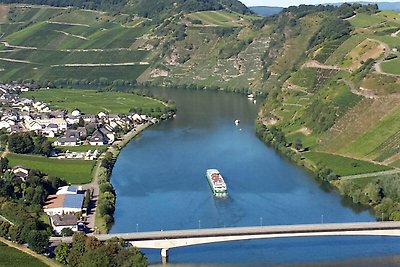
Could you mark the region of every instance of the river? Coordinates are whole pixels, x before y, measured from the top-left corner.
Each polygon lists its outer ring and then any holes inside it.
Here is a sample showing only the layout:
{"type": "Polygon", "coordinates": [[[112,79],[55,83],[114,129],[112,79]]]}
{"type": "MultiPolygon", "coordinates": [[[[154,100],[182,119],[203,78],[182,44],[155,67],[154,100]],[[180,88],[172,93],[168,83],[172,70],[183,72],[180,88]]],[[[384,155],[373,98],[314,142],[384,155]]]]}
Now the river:
{"type": "MultiPolygon", "coordinates": [[[[327,190],[316,181],[312,174],[294,165],[265,145],[255,135],[254,125],[258,107],[244,96],[232,93],[162,89],[153,89],[154,93],[175,101],[178,109],[177,117],[148,128],[124,148],[117,159],[111,178],[117,194],[115,221],[110,233],[244,226],[365,221],[374,221],[373,216],[366,210],[348,203],[334,191],[327,190]],[[204,175],[207,168],[219,168],[227,183],[229,194],[228,199],[217,199],[213,197],[204,175]],[[234,124],[235,119],[241,120],[239,125],[234,124]]],[[[170,261],[172,266],[198,266],[204,264],[211,266],[236,266],[313,263],[354,260],[369,257],[385,257],[400,253],[400,245],[396,238],[380,237],[319,237],[315,238],[296,238],[231,242],[170,249],[170,261]]],[[[159,250],[144,250],[152,265],[160,262],[159,250]]]]}

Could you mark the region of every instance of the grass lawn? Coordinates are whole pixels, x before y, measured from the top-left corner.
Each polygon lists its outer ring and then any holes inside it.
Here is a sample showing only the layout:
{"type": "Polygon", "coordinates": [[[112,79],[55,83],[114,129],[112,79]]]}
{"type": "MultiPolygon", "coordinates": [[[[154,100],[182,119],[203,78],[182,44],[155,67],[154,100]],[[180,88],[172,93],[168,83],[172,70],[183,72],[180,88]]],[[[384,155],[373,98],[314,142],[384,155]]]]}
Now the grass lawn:
{"type": "Polygon", "coordinates": [[[316,152],[312,152],[308,153],[301,154],[306,158],[316,163],[320,163],[325,166],[329,168],[338,175],[342,176],[375,172],[388,170],[393,168],[389,167],[375,164],[368,162],[336,155],[329,154],[316,152]]]}
{"type": "Polygon", "coordinates": [[[125,114],[129,112],[130,108],[135,107],[140,107],[144,110],[158,107],[163,109],[164,105],[158,101],[144,97],[129,93],[115,92],[99,92],[92,90],[55,89],[48,90],[41,90],[25,92],[21,95],[22,97],[33,98],[43,101],[51,105],[52,108],[57,109],[66,109],[71,111],[77,108],[82,112],[88,114],[96,114],[101,111],[105,111],[112,114],[125,113],[125,114]]]}
{"type": "Polygon", "coordinates": [[[0,266],[5,267],[23,266],[38,267],[49,266],[35,258],[14,248],[10,247],[4,243],[0,242],[0,266]]]}
{"type": "Polygon", "coordinates": [[[387,73],[395,74],[399,74],[400,76],[400,59],[396,58],[398,59],[395,59],[385,62],[381,64],[382,70],[387,73]]]}
{"type": "Polygon", "coordinates": [[[381,17],[368,15],[366,14],[358,14],[353,18],[348,21],[356,28],[365,28],[381,23],[385,21],[385,19],[381,17]]]}
{"type": "Polygon", "coordinates": [[[32,155],[25,155],[9,153],[7,156],[10,166],[21,165],[25,166],[30,168],[39,170],[51,176],[56,176],[65,179],[68,183],[75,184],[80,184],[89,183],[92,179],[92,170],[96,162],[97,161],[89,161],[70,159],[54,159],[40,156],[32,155]]]}

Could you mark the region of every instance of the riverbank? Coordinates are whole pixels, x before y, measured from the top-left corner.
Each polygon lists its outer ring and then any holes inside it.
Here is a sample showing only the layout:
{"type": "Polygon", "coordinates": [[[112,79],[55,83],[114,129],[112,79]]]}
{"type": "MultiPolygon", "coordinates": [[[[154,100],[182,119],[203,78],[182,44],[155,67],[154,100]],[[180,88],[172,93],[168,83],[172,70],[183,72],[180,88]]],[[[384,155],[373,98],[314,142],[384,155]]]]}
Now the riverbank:
{"type": "Polygon", "coordinates": [[[318,180],[322,182],[327,183],[337,190],[342,196],[350,198],[354,204],[360,204],[371,210],[377,220],[400,220],[400,207],[397,192],[399,186],[397,181],[399,172],[398,168],[390,167],[386,169],[381,169],[385,166],[359,160],[326,153],[315,152],[302,149],[297,149],[295,144],[288,142],[284,133],[278,128],[273,126],[269,127],[263,124],[262,120],[259,119],[256,124],[256,134],[262,141],[298,165],[304,167],[314,173],[318,180]],[[356,169],[363,171],[356,175],[353,173],[345,174],[337,172],[337,170],[344,172],[349,171],[353,171],[356,169]],[[330,163],[327,166],[326,162],[330,163]]]}
{"type": "Polygon", "coordinates": [[[120,140],[116,141],[113,145],[109,146],[105,154],[106,155],[108,153],[112,155],[112,164],[105,164],[101,162],[105,159],[103,157],[96,166],[95,176],[94,180],[93,185],[97,194],[93,194],[92,200],[96,199],[95,200],[95,208],[93,212],[92,218],[94,219],[93,228],[93,232],[103,234],[108,233],[112,225],[114,218],[111,222],[109,217],[108,219],[108,214],[102,216],[100,212],[96,212],[98,208],[98,201],[103,198],[105,193],[108,192],[113,195],[113,205],[115,205],[116,195],[114,190],[110,181],[110,177],[114,163],[122,149],[133,139],[137,136],[143,131],[154,124],[150,122],[146,122],[138,127],[133,129],[124,135],[120,140]],[[111,189],[106,191],[100,189],[100,185],[101,183],[110,185],[111,189]]]}

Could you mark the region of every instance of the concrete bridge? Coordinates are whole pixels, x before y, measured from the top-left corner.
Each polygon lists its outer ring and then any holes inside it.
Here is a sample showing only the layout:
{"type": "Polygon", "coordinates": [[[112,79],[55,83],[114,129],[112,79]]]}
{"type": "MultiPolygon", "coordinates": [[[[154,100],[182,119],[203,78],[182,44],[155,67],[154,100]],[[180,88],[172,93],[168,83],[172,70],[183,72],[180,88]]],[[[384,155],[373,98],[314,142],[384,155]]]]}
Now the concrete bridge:
{"type": "MultiPolygon", "coordinates": [[[[161,249],[162,263],[166,263],[168,259],[168,250],[172,248],[202,244],[221,242],[258,239],[293,237],[333,236],[400,236],[400,222],[366,222],[362,223],[343,223],[321,224],[286,225],[272,226],[242,227],[199,229],[146,232],[94,235],[99,240],[104,241],[116,237],[124,240],[139,248],[144,248],[161,249]]],[[[73,237],[51,237],[49,242],[62,242],[71,243],[73,237]]]]}

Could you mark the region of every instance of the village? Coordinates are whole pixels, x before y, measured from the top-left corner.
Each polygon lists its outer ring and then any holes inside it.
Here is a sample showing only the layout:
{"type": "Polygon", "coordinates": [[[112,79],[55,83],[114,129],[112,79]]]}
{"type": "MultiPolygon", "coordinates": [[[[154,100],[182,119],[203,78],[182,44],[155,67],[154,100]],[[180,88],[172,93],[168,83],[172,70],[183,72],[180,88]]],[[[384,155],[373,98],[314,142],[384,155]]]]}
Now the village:
{"type": "MultiPolygon", "coordinates": [[[[142,125],[149,123],[157,123],[158,119],[142,114],[133,113],[127,114],[109,114],[103,111],[96,114],[82,114],[78,107],[69,113],[65,110],[52,110],[48,104],[34,99],[20,97],[19,94],[34,89],[30,84],[24,85],[0,84],[0,101],[2,108],[0,112],[0,129],[10,134],[30,132],[43,136],[52,141],[53,150],[48,158],[64,159],[99,160],[107,149],[112,149],[112,145],[121,141],[121,137],[135,131],[142,125]],[[62,148],[80,147],[84,148],[77,151],[71,151],[62,148]]],[[[94,214],[88,215],[88,202],[97,201],[98,191],[97,177],[89,185],[68,185],[59,187],[56,193],[48,196],[43,206],[43,210],[49,217],[55,235],[71,234],[73,230],[89,232],[94,230],[94,214]]],[[[25,181],[31,170],[28,166],[16,165],[10,170],[16,178],[25,181]]],[[[91,207],[96,207],[96,203],[92,203],[91,207]]]]}

